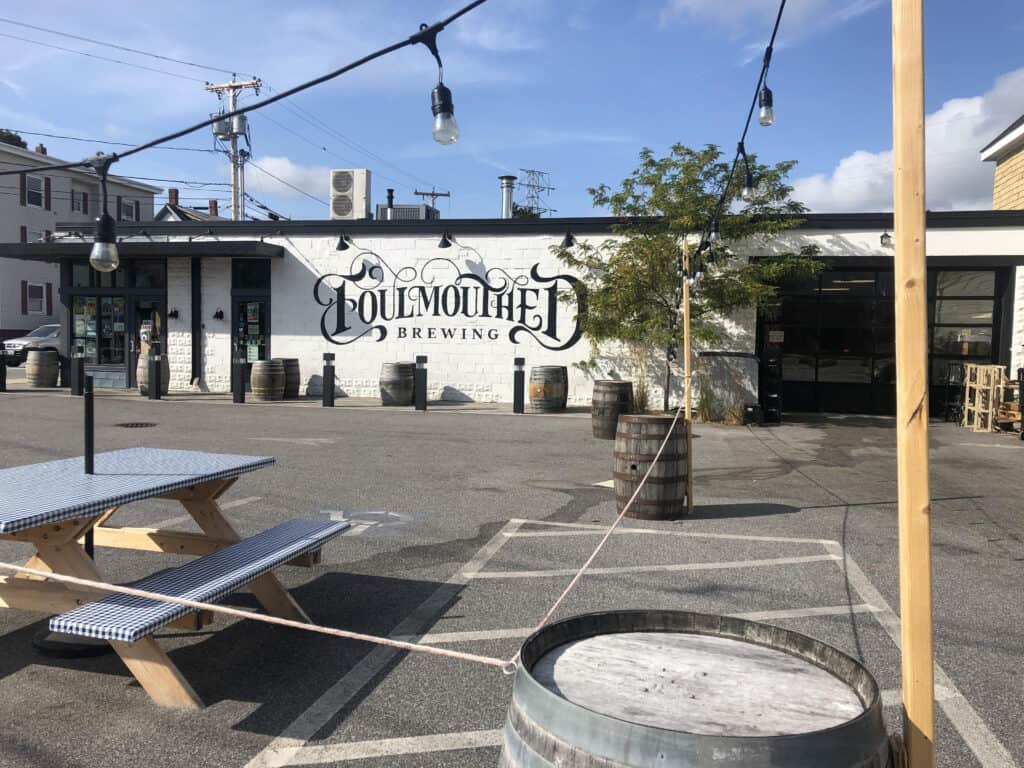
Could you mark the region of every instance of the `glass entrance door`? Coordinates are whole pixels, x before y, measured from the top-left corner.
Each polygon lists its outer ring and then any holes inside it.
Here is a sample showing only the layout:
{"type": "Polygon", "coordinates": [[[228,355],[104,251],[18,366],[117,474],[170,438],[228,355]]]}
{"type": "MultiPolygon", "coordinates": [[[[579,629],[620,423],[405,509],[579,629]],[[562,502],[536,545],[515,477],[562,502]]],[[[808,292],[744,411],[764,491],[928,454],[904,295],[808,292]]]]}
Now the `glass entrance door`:
{"type": "Polygon", "coordinates": [[[155,298],[134,298],[129,344],[128,377],[130,388],[138,385],[136,372],[140,357],[148,359],[151,341],[160,341],[160,354],[166,354],[166,335],[165,310],[163,300],[155,298]]]}
{"type": "Polygon", "coordinates": [[[263,360],[268,360],[270,352],[269,345],[270,336],[269,317],[269,298],[235,298],[233,302],[232,348],[235,356],[245,362],[244,375],[248,383],[252,363],[263,360]]]}

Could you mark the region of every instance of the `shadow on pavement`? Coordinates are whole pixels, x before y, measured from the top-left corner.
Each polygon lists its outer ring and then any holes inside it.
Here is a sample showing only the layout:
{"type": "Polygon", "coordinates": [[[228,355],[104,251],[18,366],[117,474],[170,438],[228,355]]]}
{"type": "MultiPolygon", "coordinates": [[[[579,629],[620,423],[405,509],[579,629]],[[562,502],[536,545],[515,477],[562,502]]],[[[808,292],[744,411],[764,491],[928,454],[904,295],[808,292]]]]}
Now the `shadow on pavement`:
{"type": "Polygon", "coordinates": [[[787,505],[767,503],[750,503],[746,504],[695,505],[693,514],[689,519],[722,519],[758,517],[799,512],[799,508],[787,505]]]}

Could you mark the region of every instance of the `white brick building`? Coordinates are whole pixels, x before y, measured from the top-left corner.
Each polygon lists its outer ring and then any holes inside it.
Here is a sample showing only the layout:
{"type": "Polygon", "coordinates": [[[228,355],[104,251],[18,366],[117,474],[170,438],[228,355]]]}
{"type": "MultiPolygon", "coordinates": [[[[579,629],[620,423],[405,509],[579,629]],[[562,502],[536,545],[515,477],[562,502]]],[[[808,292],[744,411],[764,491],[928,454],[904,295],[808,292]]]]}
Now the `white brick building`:
{"type": "MultiPolygon", "coordinates": [[[[376,396],[381,364],[428,355],[430,397],[455,400],[511,401],[513,357],[524,356],[528,365],[566,365],[569,370],[569,401],[588,403],[593,381],[577,364],[592,356],[588,339],[576,335],[576,304],[560,300],[573,295],[573,277],[550,251],[570,229],[581,240],[601,241],[611,236],[611,218],[572,219],[381,222],[159,222],[118,226],[123,267],[107,285],[87,271],[88,244],[73,241],[0,247],[0,255],[48,259],[61,263],[61,300],[68,308],[69,336],[89,340],[89,333],[122,335],[121,346],[135,351],[140,322],[156,317],[170,358],[171,388],[229,391],[233,351],[249,360],[277,357],[299,358],[302,392],[320,393],[323,352],[335,352],[338,393],[351,396],[376,396]],[[441,250],[438,242],[447,231],[455,245],[441,250]]],[[[759,318],[751,311],[728,320],[723,342],[697,359],[698,383],[706,382],[719,409],[730,410],[758,398],[759,359],[770,344],[783,360],[785,409],[892,413],[892,251],[881,244],[881,235],[892,227],[892,214],[809,214],[802,226],[765,247],[750,243],[737,250],[750,259],[812,243],[819,246],[827,269],[813,284],[786,287],[780,312],[759,318]]],[[[1014,278],[1014,267],[1024,264],[1024,211],[929,213],[930,333],[933,384],[937,386],[948,362],[974,360],[1024,366],[1024,289],[1014,278]]],[[[133,357],[119,365],[94,363],[93,372],[109,385],[133,386],[133,357]]],[[[631,378],[636,374],[622,354],[603,348],[597,358],[600,376],[631,378]]],[[[660,401],[660,371],[650,370],[654,402],[660,401]]]]}

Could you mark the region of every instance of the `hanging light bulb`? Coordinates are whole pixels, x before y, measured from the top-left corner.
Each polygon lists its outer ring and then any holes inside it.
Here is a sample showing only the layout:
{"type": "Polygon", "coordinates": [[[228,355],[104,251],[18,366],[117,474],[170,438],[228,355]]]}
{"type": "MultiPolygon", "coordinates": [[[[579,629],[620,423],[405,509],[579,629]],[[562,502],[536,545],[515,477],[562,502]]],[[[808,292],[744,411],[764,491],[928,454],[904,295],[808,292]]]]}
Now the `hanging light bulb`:
{"type": "Polygon", "coordinates": [[[451,91],[440,80],[432,93],[432,111],[434,116],[433,127],[433,137],[436,142],[443,145],[450,145],[457,141],[459,134],[458,126],[454,116],[454,110],[451,91]]]}
{"type": "Polygon", "coordinates": [[[748,169],[745,174],[745,179],[741,194],[742,200],[749,203],[753,201],[755,194],[753,176],[750,170],[748,169]]]}
{"type": "Polygon", "coordinates": [[[105,211],[96,220],[96,233],[94,243],[90,255],[90,265],[99,272],[113,272],[119,267],[119,258],[115,233],[115,222],[112,216],[105,211]]]}
{"type": "Polygon", "coordinates": [[[717,219],[712,221],[709,229],[708,240],[710,243],[714,243],[718,241],[720,236],[719,233],[719,225],[717,219]]]}
{"type": "Polygon", "coordinates": [[[771,89],[765,84],[761,90],[759,96],[759,124],[765,127],[769,127],[773,125],[775,120],[773,105],[773,95],[771,89]]]}

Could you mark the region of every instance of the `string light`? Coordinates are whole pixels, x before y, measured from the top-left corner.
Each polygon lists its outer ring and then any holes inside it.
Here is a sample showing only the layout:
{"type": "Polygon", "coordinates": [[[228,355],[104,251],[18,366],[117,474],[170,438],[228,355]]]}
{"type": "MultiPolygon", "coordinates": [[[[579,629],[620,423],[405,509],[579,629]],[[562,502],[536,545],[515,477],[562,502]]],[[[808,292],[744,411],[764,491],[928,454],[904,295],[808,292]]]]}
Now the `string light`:
{"type": "Polygon", "coordinates": [[[769,127],[773,125],[775,121],[775,117],[773,103],[773,94],[770,88],[765,84],[761,89],[759,96],[759,124],[764,127],[769,127]]]}
{"type": "Polygon", "coordinates": [[[108,212],[107,176],[111,164],[117,160],[117,156],[99,153],[89,162],[100,177],[102,204],[102,212],[96,220],[95,236],[89,259],[90,265],[97,271],[106,273],[115,271],[119,265],[119,256],[116,241],[116,228],[114,219],[108,212]]]}

